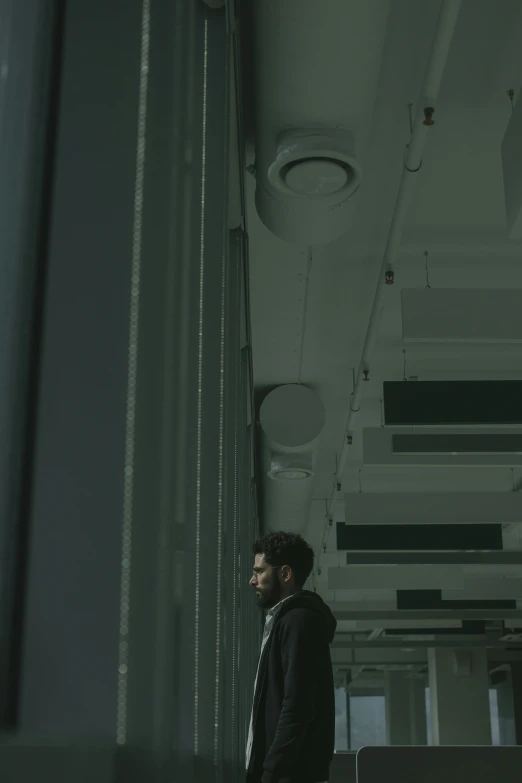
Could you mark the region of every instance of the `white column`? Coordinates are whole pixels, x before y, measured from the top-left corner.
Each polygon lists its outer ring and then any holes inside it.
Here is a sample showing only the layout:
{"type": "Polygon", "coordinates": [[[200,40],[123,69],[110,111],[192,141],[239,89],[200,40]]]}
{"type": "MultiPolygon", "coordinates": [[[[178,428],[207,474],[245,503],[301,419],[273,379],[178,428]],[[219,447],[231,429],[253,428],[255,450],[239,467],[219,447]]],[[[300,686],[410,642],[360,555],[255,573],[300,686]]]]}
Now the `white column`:
{"type": "Polygon", "coordinates": [[[489,682],[486,650],[470,649],[430,648],[428,655],[432,737],[433,745],[491,745],[491,726],[489,700],[489,682]]]}
{"type": "Polygon", "coordinates": [[[425,694],[426,683],[424,677],[420,678],[413,678],[409,680],[410,712],[410,741],[411,745],[427,745],[426,695],[425,694]]]}
{"type": "Polygon", "coordinates": [[[410,680],[404,671],[385,671],[385,704],[387,745],[411,745],[410,686],[410,680]]]}

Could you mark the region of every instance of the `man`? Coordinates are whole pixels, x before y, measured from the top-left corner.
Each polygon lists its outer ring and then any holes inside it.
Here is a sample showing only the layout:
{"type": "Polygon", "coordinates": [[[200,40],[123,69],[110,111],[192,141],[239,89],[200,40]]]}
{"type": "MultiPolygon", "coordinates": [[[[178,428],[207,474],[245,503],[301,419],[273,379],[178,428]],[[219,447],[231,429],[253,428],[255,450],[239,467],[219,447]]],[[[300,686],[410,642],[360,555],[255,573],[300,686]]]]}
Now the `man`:
{"type": "Polygon", "coordinates": [[[313,568],[313,552],[300,535],[279,532],[269,534],[254,544],[254,572],[250,584],[256,593],[258,606],[267,612],[260,659],[256,679],[246,756],[247,783],[323,783],[327,782],[334,751],[335,721],[334,684],[329,646],[335,636],[336,622],[330,610],[317,594],[302,589],[313,568]]]}

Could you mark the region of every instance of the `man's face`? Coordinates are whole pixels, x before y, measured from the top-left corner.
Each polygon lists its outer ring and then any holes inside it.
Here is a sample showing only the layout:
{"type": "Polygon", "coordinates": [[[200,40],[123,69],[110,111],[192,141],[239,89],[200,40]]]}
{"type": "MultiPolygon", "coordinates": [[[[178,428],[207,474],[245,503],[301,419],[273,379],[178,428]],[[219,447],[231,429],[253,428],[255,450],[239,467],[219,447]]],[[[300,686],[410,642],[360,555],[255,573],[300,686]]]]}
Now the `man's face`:
{"type": "Polygon", "coordinates": [[[256,555],[253,571],[253,575],[250,581],[250,586],[255,590],[257,598],[257,605],[264,610],[269,610],[279,603],[282,598],[282,586],[279,580],[279,571],[277,567],[270,566],[264,559],[263,555],[256,555]]]}

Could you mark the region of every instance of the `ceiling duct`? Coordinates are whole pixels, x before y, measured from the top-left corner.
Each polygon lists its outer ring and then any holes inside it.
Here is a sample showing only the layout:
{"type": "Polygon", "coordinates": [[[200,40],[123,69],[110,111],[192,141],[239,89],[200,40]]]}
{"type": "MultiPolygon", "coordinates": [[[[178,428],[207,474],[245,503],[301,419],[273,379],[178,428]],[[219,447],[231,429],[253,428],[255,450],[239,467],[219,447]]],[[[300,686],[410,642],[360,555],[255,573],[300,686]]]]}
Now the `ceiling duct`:
{"type": "Polygon", "coordinates": [[[276,235],[286,240],[315,245],[331,241],[345,232],[348,212],[351,208],[349,200],[359,187],[363,174],[355,156],[355,144],[352,132],[348,130],[284,130],[274,142],[268,138],[258,145],[256,160],[256,207],[261,220],[276,235]]]}
{"type": "Polygon", "coordinates": [[[314,460],[317,444],[324,425],[325,417],[324,408],[317,394],[306,386],[290,384],[276,388],[268,394],[260,408],[261,441],[263,473],[263,487],[262,508],[264,527],[269,530],[290,530],[295,532],[303,530],[307,523],[312,494],[312,481],[314,473],[314,460]]]}
{"type": "Polygon", "coordinates": [[[362,180],[361,155],[365,152],[356,148],[356,139],[360,144],[369,138],[389,6],[387,0],[367,0],[363,3],[346,0],[331,0],[327,3],[308,0],[253,0],[253,67],[254,71],[256,208],[262,221],[270,231],[284,240],[302,245],[318,245],[332,241],[349,231],[357,201],[353,198],[362,180]]]}

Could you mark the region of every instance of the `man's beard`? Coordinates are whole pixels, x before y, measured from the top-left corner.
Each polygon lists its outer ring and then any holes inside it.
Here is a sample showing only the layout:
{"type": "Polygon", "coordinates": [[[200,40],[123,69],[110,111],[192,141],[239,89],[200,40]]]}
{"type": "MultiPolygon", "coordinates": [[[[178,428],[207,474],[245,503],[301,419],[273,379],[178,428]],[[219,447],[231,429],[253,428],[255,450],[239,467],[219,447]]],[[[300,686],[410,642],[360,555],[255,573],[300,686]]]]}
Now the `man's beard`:
{"type": "Polygon", "coordinates": [[[276,577],[274,576],[271,582],[262,589],[257,597],[257,604],[260,609],[265,610],[269,610],[278,604],[281,599],[281,587],[276,577]]]}

